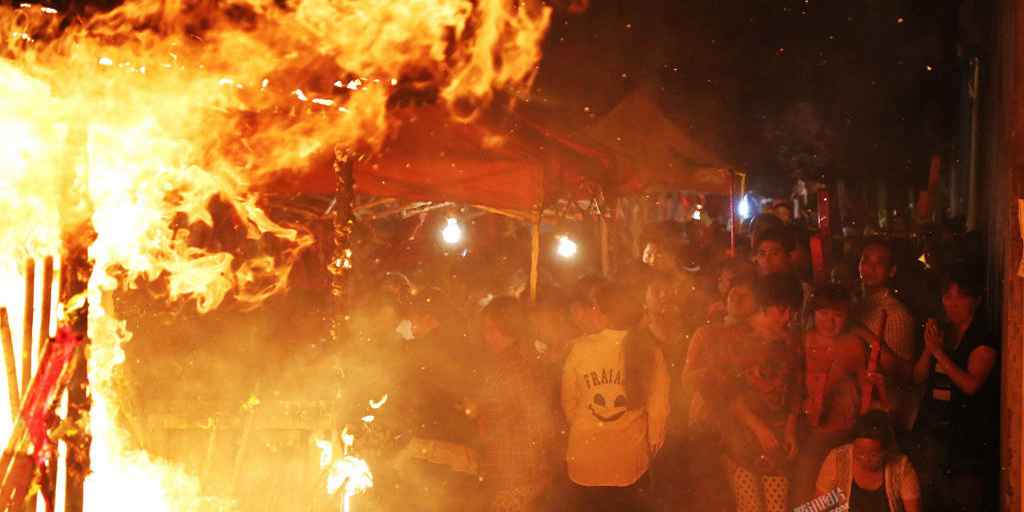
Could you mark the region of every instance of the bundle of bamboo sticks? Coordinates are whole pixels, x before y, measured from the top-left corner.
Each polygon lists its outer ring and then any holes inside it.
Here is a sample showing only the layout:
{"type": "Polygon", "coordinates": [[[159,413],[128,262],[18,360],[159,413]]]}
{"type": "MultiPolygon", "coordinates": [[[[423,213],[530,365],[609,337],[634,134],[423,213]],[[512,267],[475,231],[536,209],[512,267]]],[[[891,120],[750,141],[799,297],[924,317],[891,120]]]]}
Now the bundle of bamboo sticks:
{"type": "MultiPolygon", "coordinates": [[[[24,268],[24,293],[22,333],[19,354],[15,352],[15,346],[7,307],[0,307],[0,343],[2,347],[5,372],[7,379],[8,397],[12,422],[16,425],[23,422],[20,416],[21,405],[29,388],[35,368],[50,338],[51,326],[54,311],[54,260],[51,255],[43,260],[42,277],[39,289],[39,303],[37,307],[36,264],[35,259],[27,259],[24,268]],[[36,321],[37,311],[39,316],[38,325],[36,321]]],[[[15,457],[14,472],[21,474],[27,473],[29,480],[35,467],[30,458],[26,459],[22,454],[5,454],[5,457],[15,457]]],[[[50,503],[54,502],[55,488],[51,480],[41,491],[50,503]]],[[[11,503],[21,503],[25,497],[22,491],[18,490],[15,496],[9,496],[11,503]]],[[[31,499],[24,505],[27,510],[35,510],[35,499],[31,499]]],[[[56,460],[51,460],[51,467],[56,467],[56,460]]]]}

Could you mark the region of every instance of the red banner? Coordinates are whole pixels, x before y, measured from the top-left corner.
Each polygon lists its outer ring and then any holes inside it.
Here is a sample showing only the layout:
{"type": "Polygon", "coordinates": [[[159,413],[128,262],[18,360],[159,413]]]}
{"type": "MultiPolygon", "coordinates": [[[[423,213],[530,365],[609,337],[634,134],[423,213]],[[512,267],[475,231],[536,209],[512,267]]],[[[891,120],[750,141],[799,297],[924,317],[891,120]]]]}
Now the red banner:
{"type": "Polygon", "coordinates": [[[30,439],[35,447],[34,456],[37,466],[52,473],[55,468],[46,468],[56,448],[56,444],[48,435],[49,426],[55,418],[54,410],[60,394],[66,386],[71,376],[71,363],[79,346],[84,342],[83,338],[68,327],[62,327],[57,331],[57,336],[48,343],[21,409],[21,416],[26,425],[30,439]]]}

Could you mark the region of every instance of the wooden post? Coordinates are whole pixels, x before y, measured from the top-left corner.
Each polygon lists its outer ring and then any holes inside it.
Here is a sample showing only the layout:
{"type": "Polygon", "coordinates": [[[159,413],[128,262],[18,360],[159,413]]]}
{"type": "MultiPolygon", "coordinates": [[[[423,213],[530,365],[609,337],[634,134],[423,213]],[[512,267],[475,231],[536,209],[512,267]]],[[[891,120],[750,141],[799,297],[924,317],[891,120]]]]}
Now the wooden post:
{"type": "Polygon", "coordinates": [[[540,228],[542,211],[539,206],[534,214],[534,218],[531,227],[531,257],[530,278],[529,285],[531,302],[536,302],[539,271],[540,239],[540,228]]]}
{"type": "MultiPolygon", "coordinates": [[[[38,335],[38,352],[41,357],[49,340],[49,328],[53,304],[54,260],[52,256],[47,256],[44,260],[41,296],[40,325],[38,335]]],[[[47,503],[55,504],[56,492],[56,469],[58,462],[58,455],[55,449],[50,455],[48,467],[53,468],[53,473],[48,476],[43,485],[41,491],[47,503]]],[[[84,337],[87,333],[81,333],[84,337]]]]}
{"type": "MultiPolygon", "coordinates": [[[[66,312],[65,323],[84,336],[85,340],[79,348],[79,360],[68,386],[68,408],[67,421],[85,428],[67,442],[67,473],[65,487],[65,512],[82,512],[84,508],[84,484],[91,467],[90,453],[91,443],[91,434],[86,423],[92,404],[88,372],[88,355],[89,351],[88,324],[89,305],[87,301],[80,309],[66,312]]],[[[60,293],[61,302],[67,305],[70,299],[85,291],[93,268],[88,260],[86,246],[76,246],[69,251],[62,265],[60,293]]]]}
{"type": "Polygon", "coordinates": [[[20,409],[20,388],[17,375],[15,354],[12,335],[8,316],[8,312],[6,308],[0,308],[0,342],[3,350],[7,380],[8,393],[12,419],[18,416],[20,409]]]}
{"type": "Polygon", "coordinates": [[[1024,450],[1024,358],[1024,279],[1016,272],[1022,260],[1022,238],[1024,234],[1018,221],[1019,209],[1018,199],[1024,198],[1024,130],[1020,129],[1024,116],[1024,5],[1019,1],[1003,0],[994,2],[992,18],[996,43],[996,57],[990,80],[985,80],[986,96],[991,95],[991,101],[984,102],[986,126],[984,132],[993,138],[984,146],[989,154],[983,160],[987,165],[985,202],[990,212],[992,230],[989,234],[991,264],[996,268],[1000,283],[993,288],[998,291],[989,301],[996,302],[1001,298],[1002,348],[999,354],[1002,378],[1000,508],[1004,512],[1017,512],[1024,508],[1024,472],[1021,467],[1024,450]]]}
{"type": "Polygon", "coordinates": [[[27,389],[31,380],[32,372],[32,356],[34,336],[33,337],[35,277],[35,261],[29,258],[26,262],[25,275],[24,308],[22,338],[21,371],[21,393],[23,394],[27,389]]]}
{"type": "Polygon", "coordinates": [[[335,151],[335,159],[334,168],[336,181],[335,200],[333,209],[332,258],[327,270],[331,273],[330,288],[334,307],[331,318],[331,340],[336,343],[342,336],[341,331],[343,327],[341,323],[347,308],[347,297],[351,295],[349,275],[352,264],[351,238],[354,224],[353,204],[354,200],[354,182],[353,173],[355,156],[338,147],[335,151]]]}

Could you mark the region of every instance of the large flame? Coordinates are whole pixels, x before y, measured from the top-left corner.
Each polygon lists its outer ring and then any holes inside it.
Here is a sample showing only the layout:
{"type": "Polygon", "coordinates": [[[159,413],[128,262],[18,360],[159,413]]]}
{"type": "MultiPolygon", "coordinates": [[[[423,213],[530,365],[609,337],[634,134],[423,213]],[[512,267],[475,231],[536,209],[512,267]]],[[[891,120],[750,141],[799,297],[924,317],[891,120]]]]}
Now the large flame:
{"type": "MultiPolygon", "coordinates": [[[[112,291],[156,280],[168,300],[192,300],[200,311],[210,311],[226,299],[255,304],[283,288],[296,255],[314,241],[304,228],[277,224],[264,213],[255,185],[280,172],[306,168],[310,155],[334,147],[365,153],[379,149],[388,136],[389,107],[410,102],[441,100],[458,119],[471,120],[499,94],[512,101],[526,94],[533,79],[551,12],[537,1],[515,2],[508,0],[323,0],[206,2],[136,1],[99,15],[67,19],[52,9],[29,5],[0,9],[0,33],[7,37],[0,49],[0,151],[5,163],[0,184],[0,274],[7,290],[16,290],[19,265],[25,258],[56,254],[74,244],[87,244],[94,270],[89,284],[91,353],[89,367],[94,392],[92,473],[87,484],[88,510],[208,510],[229,506],[203,499],[196,479],[137,450],[115,420],[119,406],[113,371],[124,358],[121,345],[132,336],[109,303],[112,291]],[[215,228],[211,202],[225,204],[253,246],[272,248],[255,255],[195,242],[196,232],[215,228]]],[[[19,298],[4,296],[15,319],[19,298]]]]}

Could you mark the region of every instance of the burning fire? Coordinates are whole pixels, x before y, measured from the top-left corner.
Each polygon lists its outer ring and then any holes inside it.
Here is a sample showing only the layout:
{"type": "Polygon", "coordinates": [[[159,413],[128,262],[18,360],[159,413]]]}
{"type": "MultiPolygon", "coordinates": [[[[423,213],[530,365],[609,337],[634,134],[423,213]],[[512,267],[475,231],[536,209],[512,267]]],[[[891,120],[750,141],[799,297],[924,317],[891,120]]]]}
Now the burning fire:
{"type": "Polygon", "coordinates": [[[354,437],[348,433],[347,427],[341,434],[343,452],[341,457],[334,458],[333,442],[325,440],[316,440],[316,444],[321,452],[320,465],[322,470],[327,470],[326,483],[326,488],[329,495],[333,496],[342,489],[341,509],[345,512],[349,512],[351,498],[366,491],[373,486],[372,474],[367,464],[364,460],[349,454],[354,442],[354,437]]]}
{"type": "MultiPolygon", "coordinates": [[[[0,33],[7,35],[0,64],[0,152],[5,162],[0,184],[0,274],[7,290],[19,290],[21,261],[87,246],[93,267],[88,289],[91,347],[89,371],[94,393],[92,473],[87,483],[86,506],[90,511],[227,509],[231,505],[203,498],[196,478],[139,450],[115,420],[121,407],[114,378],[131,334],[112,308],[111,293],[146,281],[158,283],[168,301],[191,300],[201,312],[211,311],[227,299],[253,305],[282,290],[298,254],[315,241],[307,230],[274,222],[263,209],[257,186],[282,173],[301,174],[311,155],[335,147],[363,153],[379,149],[389,135],[390,107],[437,97],[458,119],[471,120],[498,96],[514,100],[528,93],[540,56],[540,46],[551,12],[537,0],[514,2],[507,0],[298,0],[285,3],[256,0],[225,2],[166,2],[132,1],[104,14],[66,20],[54,9],[30,5],[0,9],[0,33]],[[216,225],[210,206],[214,203],[225,205],[253,246],[272,247],[263,253],[242,255],[196,241],[196,234],[216,225]]],[[[330,463],[334,480],[347,498],[372,484],[365,462],[345,456],[330,463]]],[[[22,300],[15,294],[2,297],[15,319],[22,300]]]]}

